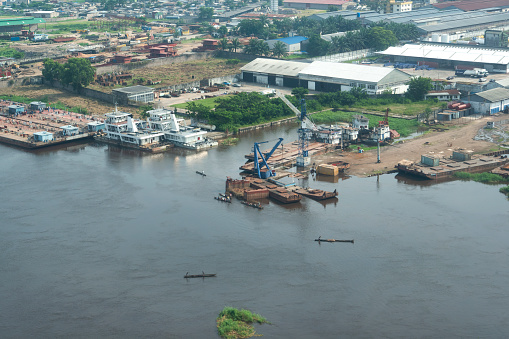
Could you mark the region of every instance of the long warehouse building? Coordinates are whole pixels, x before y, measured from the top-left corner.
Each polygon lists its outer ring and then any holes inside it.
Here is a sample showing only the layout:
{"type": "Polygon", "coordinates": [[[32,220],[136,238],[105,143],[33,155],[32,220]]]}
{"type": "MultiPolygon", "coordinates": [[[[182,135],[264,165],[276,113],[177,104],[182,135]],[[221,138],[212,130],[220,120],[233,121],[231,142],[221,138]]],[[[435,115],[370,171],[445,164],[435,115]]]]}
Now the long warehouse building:
{"type": "Polygon", "coordinates": [[[509,50],[505,48],[496,48],[494,47],[488,48],[480,46],[452,44],[440,44],[425,43],[421,44],[405,44],[404,46],[390,47],[386,50],[381,52],[377,52],[377,54],[388,56],[395,62],[410,63],[418,64],[420,62],[429,62],[436,63],[439,68],[458,68],[462,69],[471,68],[483,68],[492,73],[509,73],[509,50]]]}
{"type": "Polygon", "coordinates": [[[367,94],[374,95],[389,91],[395,94],[401,94],[407,91],[407,84],[411,76],[397,69],[391,68],[363,65],[317,61],[310,63],[270,59],[258,58],[241,68],[243,81],[270,85],[290,87],[302,87],[312,90],[327,92],[336,91],[348,91],[355,87],[365,89],[367,94]]]}

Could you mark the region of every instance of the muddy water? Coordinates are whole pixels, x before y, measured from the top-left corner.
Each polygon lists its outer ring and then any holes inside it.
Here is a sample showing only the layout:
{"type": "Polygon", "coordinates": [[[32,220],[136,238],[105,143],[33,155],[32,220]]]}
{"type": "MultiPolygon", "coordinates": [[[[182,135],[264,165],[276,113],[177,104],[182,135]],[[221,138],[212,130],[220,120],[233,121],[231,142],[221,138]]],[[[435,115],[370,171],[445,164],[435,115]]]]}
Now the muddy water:
{"type": "Polygon", "coordinates": [[[159,155],[144,155],[99,144],[92,144],[31,153],[0,145],[1,198],[0,211],[0,332],[4,338],[48,337],[216,338],[215,318],[224,305],[247,308],[265,316],[273,324],[256,327],[267,338],[374,338],[468,337],[501,338],[508,333],[509,270],[508,249],[509,203],[496,186],[457,181],[439,184],[415,181],[395,174],[363,179],[315,180],[297,181],[301,185],[340,191],[339,200],[328,205],[305,199],[293,207],[270,203],[261,211],[236,203],[226,204],[212,198],[223,190],[226,175],[237,177],[238,169],[254,141],[274,140],[281,135],[286,140],[295,140],[295,130],[291,126],[245,135],[238,145],[195,154],[181,151],[159,155]],[[321,235],[325,238],[354,239],[355,243],[318,244],[312,240],[321,235]],[[183,280],[185,272],[198,273],[218,273],[216,278],[183,280]],[[195,170],[205,170],[207,177],[196,175],[195,170]]]}

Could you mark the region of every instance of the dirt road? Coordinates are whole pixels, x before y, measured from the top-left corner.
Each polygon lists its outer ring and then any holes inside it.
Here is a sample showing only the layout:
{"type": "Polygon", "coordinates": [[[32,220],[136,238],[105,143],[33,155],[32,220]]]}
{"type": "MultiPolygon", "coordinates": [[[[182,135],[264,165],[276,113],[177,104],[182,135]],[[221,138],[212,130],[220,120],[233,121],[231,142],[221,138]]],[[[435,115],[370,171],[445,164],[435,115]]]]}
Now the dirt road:
{"type": "Polygon", "coordinates": [[[413,139],[405,141],[388,146],[382,147],[381,154],[381,162],[377,164],[377,149],[371,150],[361,153],[352,152],[330,153],[312,160],[318,164],[340,159],[341,160],[350,163],[351,166],[347,174],[358,176],[366,176],[377,173],[390,171],[394,169],[398,162],[404,159],[416,162],[419,162],[422,154],[431,154],[441,157],[450,157],[453,150],[462,149],[475,151],[473,153],[484,153],[498,146],[493,143],[474,139],[480,129],[486,126],[487,121],[497,121],[508,119],[508,115],[503,114],[498,116],[487,117],[471,121],[461,126],[454,127],[449,130],[441,132],[431,132],[413,139]]]}

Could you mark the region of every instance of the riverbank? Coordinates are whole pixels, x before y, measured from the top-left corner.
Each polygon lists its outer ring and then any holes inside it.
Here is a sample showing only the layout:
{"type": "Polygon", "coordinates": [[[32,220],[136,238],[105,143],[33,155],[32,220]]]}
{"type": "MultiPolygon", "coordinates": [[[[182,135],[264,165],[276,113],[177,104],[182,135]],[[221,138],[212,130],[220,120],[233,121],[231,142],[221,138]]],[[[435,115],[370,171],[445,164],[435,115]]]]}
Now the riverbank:
{"type": "Polygon", "coordinates": [[[318,157],[312,160],[317,164],[324,163],[339,159],[351,164],[347,174],[362,177],[366,177],[374,174],[392,172],[399,161],[404,159],[419,163],[421,155],[426,154],[434,154],[443,157],[450,157],[453,150],[461,149],[470,150],[477,154],[489,152],[498,146],[494,143],[482,140],[473,140],[479,130],[486,126],[487,121],[501,121],[507,119],[507,115],[503,114],[496,116],[492,116],[468,122],[463,125],[439,132],[435,131],[416,137],[416,138],[395,143],[381,148],[381,162],[377,164],[377,150],[373,149],[362,153],[352,152],[333,152],[318,157]]]}

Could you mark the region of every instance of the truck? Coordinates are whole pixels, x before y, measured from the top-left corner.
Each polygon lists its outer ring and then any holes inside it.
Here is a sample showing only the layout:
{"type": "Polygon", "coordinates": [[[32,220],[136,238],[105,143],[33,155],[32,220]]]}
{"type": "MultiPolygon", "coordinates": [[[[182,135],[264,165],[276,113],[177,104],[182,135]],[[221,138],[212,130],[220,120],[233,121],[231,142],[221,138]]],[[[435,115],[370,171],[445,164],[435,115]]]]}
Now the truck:
{"type": "Polygon", "coordinates": [[[48,35],[44,34],[35,34],[33,37],[33,41],[36,42],[46,41],[49,40],[49,39],[48,35]]]}
{"type": "Polygon", "coordinates": [[[476,77],[481,78],[486,76],[490,74],[484,69],[476,68],[475,68],[471,70],[464,70],[466,71],[462,74],[465,76],[476,77]]]}

